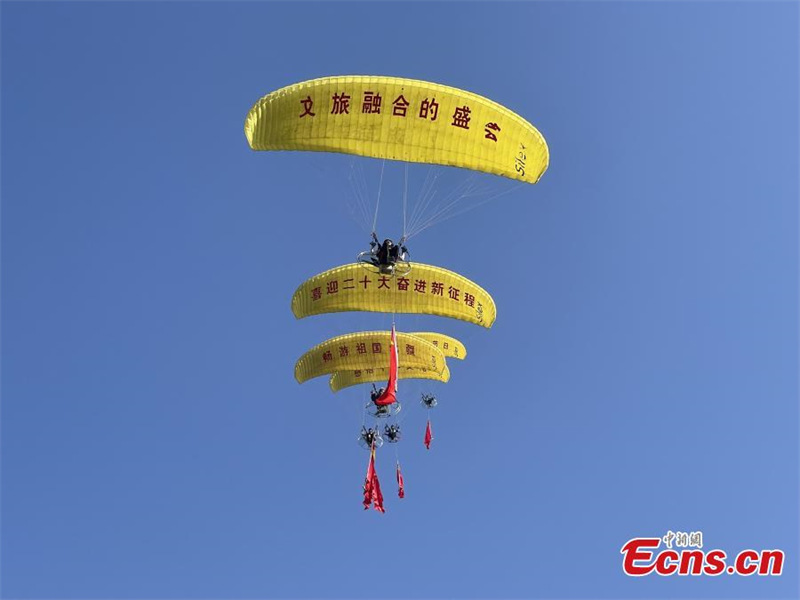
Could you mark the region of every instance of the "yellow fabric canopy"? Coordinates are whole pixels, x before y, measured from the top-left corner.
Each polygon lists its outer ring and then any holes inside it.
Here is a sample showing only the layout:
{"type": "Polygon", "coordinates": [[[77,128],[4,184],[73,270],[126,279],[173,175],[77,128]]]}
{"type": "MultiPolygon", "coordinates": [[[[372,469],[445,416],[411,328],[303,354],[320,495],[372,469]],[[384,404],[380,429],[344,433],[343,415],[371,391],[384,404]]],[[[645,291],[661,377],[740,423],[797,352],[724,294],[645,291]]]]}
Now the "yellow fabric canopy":
{"type": "Polygon", "coordinates": [[[446,358],[455,358],[461,360],[465,359],[467,352],[465,346],[458,340],[452,337],[440,333],[424,332],[411,332],[410,335],[429,341],[435,346],[440,349],[446,358]]]}
{"type": "Polygon", "coordinates": [[[245,134],[252,150],[297,150],[336,152],[403,161],[448,165],[486,172],[535,184],[549,165],[548,145],[538,130],[516,113],[493,101],[473,93],[444,85],[411,79],[379,76],[336,76],[311,80],[284,87],[261,98],[248,113],[245,124],[245,134]]]}
{"type": "Polygon", "coordinates": [[[292,311],[297,318],[332,312],[353,311],[430,314],[459,319],[490,328],[496,319],[496,307],[493,299],[484,289],[464,277],[446,269],[419,263],[412,263],[411,271],[406,275],[389,276],[375,273],[358,263],[338,267],[314,276],[299,286],[291,300],[292,311]]]}
{"type": "MultiPolygon", "coordinates": [[[[342,389],[359,384],[381,381],[385,382],[388,378],[388,367],[372,367],[365,369],[334,372],[331,376],[329,384],[331,389],[334,393],[342,389]]],[[[398,379],[427,379],[447,383],[450,378],[450,370],[446,365],[444,370],[440,372],[428,369],[415,367],[398,367],[398,379]]]]}
{"type": "MultiPolygon", "coordinates": [[[[295,366],[295,377],[299,384],[312,378],[335,372],[371,368],[381,364],[389,366],[390,331],[372,331],[348,334],[329,339],[316,346],[299,358],[295,366]]],[[[445,357],[442,351],[431,342],[416,336],[397,332],[397,340],[399,365],[424,368],[440,373],[445,369],[445,357]]]]}

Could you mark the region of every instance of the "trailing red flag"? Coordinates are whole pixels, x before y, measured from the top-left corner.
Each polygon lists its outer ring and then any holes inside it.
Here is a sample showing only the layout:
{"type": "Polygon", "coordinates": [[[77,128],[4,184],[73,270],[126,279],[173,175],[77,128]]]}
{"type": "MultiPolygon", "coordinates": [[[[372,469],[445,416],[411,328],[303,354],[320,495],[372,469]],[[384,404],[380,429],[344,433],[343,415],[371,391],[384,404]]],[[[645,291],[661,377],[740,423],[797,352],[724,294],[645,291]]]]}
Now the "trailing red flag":
{"type": "Polygon", "coordinates": [[[430,449],[430,444],[433,438],[432,434],[432,430],[430,420],[428,420],[425,434],[424,443],[427,449],[430,449]]]}
{"type": "Polygon", "coordinates": [[[404,483],[403,476],[401,470],[399,460],[396,467],[396,474],[398,486],[398,495],[400,499],[404,498],[404,483]]]}
{"type": "Polygon", "coordinates": [[[373,504],[374,509],[384,513],[385,511],[383,505],[383,497],[380,488],[380,486],[375,468],[375,449],[373,445],[371,450],[370,459],[364,486],[364,498],[363,503],[365,511],[373,504]]]}
{"type": "Polygon", "coordinates": [[[398,376],[398,364],[399,362],[395,327],[393,323],[391,332],[390,353],[389,377],[385,391],[373,402],[378,406],[387,406],[396,402],[396,395],[398,386],[397,382],[398,376]]]}

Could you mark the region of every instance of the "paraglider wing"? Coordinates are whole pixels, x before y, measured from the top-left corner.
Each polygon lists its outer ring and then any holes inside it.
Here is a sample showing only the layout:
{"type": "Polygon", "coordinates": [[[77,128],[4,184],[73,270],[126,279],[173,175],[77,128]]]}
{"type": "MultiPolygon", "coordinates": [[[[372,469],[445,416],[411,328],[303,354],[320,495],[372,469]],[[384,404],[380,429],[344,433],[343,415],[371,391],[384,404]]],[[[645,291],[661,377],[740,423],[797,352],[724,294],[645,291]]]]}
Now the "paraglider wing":
{"type": "Polygon", "coordinates": [[[261,98],[248,113],[245,124],[245,134],[252,150],[298,150],[335,152],[395,160],[455,166],[494,174],[535,184],[549,165],[549,153],[545,140],[538,130],[519,115],[493,101],[473,93],[444,85],[411,79],[376,76],[336,76],[311,80],[284,87],[261,98]]]}
{"type": "Polygon", "coordinates": [[[446,358],[455,358],[461,360],[465,359],[467,352],[465,347],[459,340],[443,334],[430,332],[414,332],[409,334],[432,343],[441,350],[446,358]]]}
{"type": "MultiPolygon", "coordinates": [[[[333,372],[330,378],[330,387],[333,392],[337,392],[345,388],[360,384],[387,380],[389,371],[387,367],[371,367],[366,369],[333,372]]],[[[424,368],[399,366],[398,371],[398,379],[422,379],[438,381],[444,383],[448,382],[450,378],[450,371],[446,364],[444,369],[440,372],[424,368]]]]}
{"type": "MultiPolygon", "coordinates": [[[[387,380],[389,372],[384,358],[379,356],[367,368],[334,372],[330,379],[330,387],[333,392],[362,383],[368,383],[387,380]]],[[[467,350],[459,340],[443,334],[431,332],[411,332],[403,335],[411,336],[429,342],[441,351],[445,358],[465,359],[467,350]]],[[[445,383],[450,380],[450,371],[446,364],[442,371],[415,366],[409,366],[402,360],[397,373],[397,379],[425,379],[439,381],[445,383]]]]}
{"type": "MultiPolygon", "coordinates": [[[[376,364],[389,366],[390,360],[390,331],[372,331],[344,335],[332,338],[316,346],[299,358],[295,366],[295,377],[299,384],[312,378],[340,371],[374,368],[376,364]]],[[[400,365],[429,369],[438,373],[445,369],[445,358],[441,350],[428,341],[408,334],[397,333],[397,346],[400,357],[400,365]]]]}
{"type": "Polygon", "coordinates": [[[358,263],[338,267],[314,276],[299,286],[292,299],[292,311],[298,319],[313,315],[347,311],[428,314],[454,318],[490,328],[496,319],[496,307],[493,299],[482,287],[464,277],[451,271],[430,265],[414,263],[411,272],[405,276],[394,277],[368,272],[358,263]]]}

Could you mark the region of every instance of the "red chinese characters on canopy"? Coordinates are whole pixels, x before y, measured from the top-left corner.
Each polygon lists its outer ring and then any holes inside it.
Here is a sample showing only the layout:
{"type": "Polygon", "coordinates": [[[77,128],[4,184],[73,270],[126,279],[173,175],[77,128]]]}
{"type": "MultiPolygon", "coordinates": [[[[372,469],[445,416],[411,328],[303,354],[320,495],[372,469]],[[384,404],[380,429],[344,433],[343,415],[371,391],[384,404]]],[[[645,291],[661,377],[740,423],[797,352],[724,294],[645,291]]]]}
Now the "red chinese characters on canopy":
{"type": "Polygon", "coordinates": [[[362,113],[371,114],[380,114],[382,98],[379,94],[372,91],[365,91],[362,106],[362,113]]]}
{"type": "Polygon", "coordinates": [[[491,122],[485,125],[485,138],[495,142],[497,142],[497,137],[495,132],[499,132],[501,130],[497,123],[491,122]]]}
{"type": "MultiPolygon", "coordinates": [[[[344,344],[335,348],[339,358],[347,358],[353,353],[360,355],[368,354],[369,351],[374,354],[383,354],[383,344],[380,342],[372,342],[369,349],[366,342],[355,342],[353,346],[344,344]]],[[[409,356],[416,356],[416,346],[412,343],[406,343],[404,347],[405,354],[409,356]]],[[[332,350],[327,350],[321,353],[322,362],[326,363],[334,360],[334,354],[332,350]]],[[[361,372],[372,373],[372,369],[360,370],[354,371],[356,377],[361,376],[361,372]]],[[[433,341],[433,345],[438,345],[438,341],[433,341]]]]}
{"type": "Polygon", "coordinates": [[[332,107],[331,114],[349,114],[349,104],[351,97],[343,92],[341,93],[334,93],[332,97],[332,107]]]}
{"type": "Polygon", "coordinates": [[[405,117],[408,108],[410,104],[404,97],[402,94],[393,101],[393,116],[405,117]]]}
{"type": "MultiPolygon", "coordinates": [[[[319,301],[323,295],[335,295],[341,291],[361,289],[367,291],[372,284],[377,285],[376,289],[403,292],[412,291],[419,294],[428,294],[444,297],[446,291],[449,299],[456,301],[463,301],[465,305],[475,309],[476,303],[476,298],[474,294],[449,285],[445,291],[445,283],[436,281],[429,282],[424,279],[413,279],[403,276],[395,277],[381,275],[374,279],[366,275],[358,283],[358,288],[353,278],[343,279],[341,283],[336,279],[325,282],[324,286],[315,287],[311,289],[311,301],[319,301]],[[395,286],[391,285],[394,278],[395,286]]],[[[483,307],[477,306],[481,312],[483,307]]]]}
{"type": "MultiPolygon", "coordinates": [[[[426,97],[412,103],[401,92],[391,103],[391,116],[405,118],[410,110],[415,110],[418,118],[433,122],[437,121],[440,108],[440,104],[435,97],[426,97]]],[[[361,113],[371,115],[382,115],[383,101],[384,97],[380,91],[372,89],[363,91],[363,95],[361,99],[361,113]]],[[[352,94],[345,91],[334,92],[331,97],[331,115],[350,115],[352,94]]],[[[451,126],[459,129],[470,130],[470,124],[472,117],[472,108],[466,104],[453,107],[451,126]]],[[[501,126],[496,122],[487,122],[484,126],[484,139],[497,143],[501,126]]],[[[316,116],[313,98],[309,95],[299,101],[301,107],[300,118],[316,116]]]]}
{"type": "Polygon", "coordinates": [[[465,129],[469,129],[470,115],[471,111],[469,107],[465,105],[461,107],[456,107],[453,116],[453,122],[450,124],[453,126],[465,129]]]}
{"type": "Polygon", "coordinates": [[[419,114],[419,118],[428,119],[428,117],[431,121],[435,121],[438,115],[439,104],[435,101],[435,97],[430,99],[426,98],[421,102],[419,114]]]}
{"type": "Polygon", "coordinates": [[[313,101],[309,95],[304,99],[300,100],[300,102],[303,106],[303,112],[298,116],[301,118],[307,116],[313,117],[317,115],[312,111],[313,101]]]}
{"type": "MultiPolygon", "coordinates": [[[[331,295],[336,294],[341,290],[352,290],[356,289],[354,278],[347,278],[342,280],[342,284],[341,287],[338,279],[332,279],[326,282],[325,283],[325,291],[326,295],[331,295]]],[[[322,298],[322,286],[312,288],[311,293],[311,298],[313,302],[322,298]]],[[[362,281],[360,283],[364,284],[366,282],[362,281]]]]}

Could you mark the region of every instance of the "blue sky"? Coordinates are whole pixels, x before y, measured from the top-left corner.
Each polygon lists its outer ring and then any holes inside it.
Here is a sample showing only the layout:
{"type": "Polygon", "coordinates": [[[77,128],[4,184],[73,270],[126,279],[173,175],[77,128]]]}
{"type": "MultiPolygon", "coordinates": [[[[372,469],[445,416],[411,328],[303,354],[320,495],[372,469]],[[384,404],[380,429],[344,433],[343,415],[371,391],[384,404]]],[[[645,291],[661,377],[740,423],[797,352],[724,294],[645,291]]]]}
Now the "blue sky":
{"type": "MultiPolygon", "coordinates": [[[[6,598],[533,597],[568,598],[785,598],[798,596],[798,130],[798,4],[794,2],[344,3],[2,3],[2,21],[2,510],[0,592],[6,598]],[[405,384],[404,441],[399,447],[408,496],[398,501],[393,484],[394,449],[378,451],[387,515],[360,509],[366,454],[356,444],[363,390],[331,395],[322,379],[298,387],[292,376],[293,361],[309,347],[335,334],[390,326],[390,315],[330,315],[295,321],[288,304],[295,287],[312,274],[349,261],[368,241],[347,210],[351,190],[341,176],[354,159],[321,155],[251,152],[242,133],[246,112],[259,97],[286,84],[332,74],[388,74],[435,81],[487,95],[520,113],[543,131],[551,151],[551,166],[542,179],[430,229],[412,240],[413,258],[460,272],[484,286],[498,302],[498,321],[491,331],[437,317],[397,317],[399,330],[432,329],[463,339],[470,354],[438,392],[432,450],[422,447],[425,416],[415,396],[429,385],[405,384]],[[708,549],[782,548],[788,555],[783,577],[628,578],[622,573],[620,548],[630,537],[663,535],[667,530],[702,531],[708,549]]],[[[403,166],[388,162],[379,231],[395,236],[403,166]]],[[[373,181],[381,163],[355,160],[373,181]]],[[[417,165],[409,170],[413,190],[427,171],[417,165]]]]}

